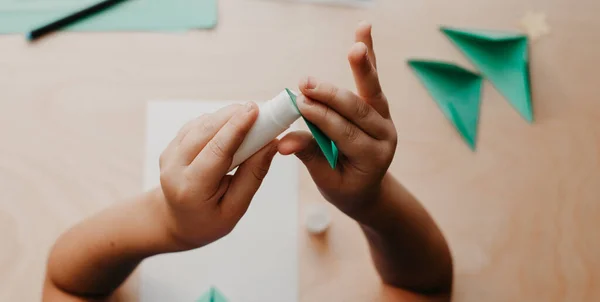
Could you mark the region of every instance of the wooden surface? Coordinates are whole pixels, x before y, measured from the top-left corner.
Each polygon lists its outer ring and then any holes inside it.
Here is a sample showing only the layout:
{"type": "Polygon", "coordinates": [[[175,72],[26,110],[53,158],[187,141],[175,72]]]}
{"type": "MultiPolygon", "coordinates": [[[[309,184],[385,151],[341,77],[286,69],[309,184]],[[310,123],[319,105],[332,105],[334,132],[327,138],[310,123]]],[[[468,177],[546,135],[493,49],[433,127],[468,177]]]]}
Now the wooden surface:
{"type": "MultiPolygon", "coordinates": [[[[400,140],[392,171],[419,197],[447,235],[455,260],[454,301],[600,301],[600,239],[597,235],[600,213],[600,88],[597,71],[600,66],[600,2],[593,0],[510,0],[494,1],[380,0],[368,10],[247,0],[220,0],[220,21],[217,30],[174,34],[136,33],[59,34],[29,46],[21,36],[0,36],[0,284],[0,301],[39,301],[46,256],[53,241],[68,226],[110,204],[141,191],[145,101],[157,99],[265,100],[309,73],[351,89],[353,81],[346,60],[356,22],[364,18],[373,21],[382,82],[389,97],[400,140]],[[546,12],[552,32],[531,47],[531,69],[536,123],[529,126],[487,82],[482,105],[478,152],[471,153],[403,62],[412,56],[448,59],[469,67],[466,61],[437,30],[439,24],[514,30],[520,18],[529,10],[546,12]]],[[[362,236],[352,222],[335,211],[335,220],[329,235],[320,241],[301,234],[301,301],[394,301],[379,285],[362,236]]],[[[302,202],[321,199],[306,173],[302,172],[302,202]]],[[[134,286],[124,290],[125,297],[134,297],[134,286]]]]}

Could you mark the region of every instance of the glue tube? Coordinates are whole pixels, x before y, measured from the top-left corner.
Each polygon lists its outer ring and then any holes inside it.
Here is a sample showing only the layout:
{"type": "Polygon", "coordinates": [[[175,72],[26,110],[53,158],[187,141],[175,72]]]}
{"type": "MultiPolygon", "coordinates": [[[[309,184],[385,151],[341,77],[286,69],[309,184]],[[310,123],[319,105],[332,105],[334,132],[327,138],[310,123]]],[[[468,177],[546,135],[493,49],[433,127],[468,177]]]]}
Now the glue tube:
{"type": "Polygon", "coordinates": [[[237,151],[234,156],[230,167],[230,171],[234,169],[277,137],[291,126],[301,115],[285,89],[274,98],[266,102],[259,106],[259,113],[257,119],[237,151]]]}

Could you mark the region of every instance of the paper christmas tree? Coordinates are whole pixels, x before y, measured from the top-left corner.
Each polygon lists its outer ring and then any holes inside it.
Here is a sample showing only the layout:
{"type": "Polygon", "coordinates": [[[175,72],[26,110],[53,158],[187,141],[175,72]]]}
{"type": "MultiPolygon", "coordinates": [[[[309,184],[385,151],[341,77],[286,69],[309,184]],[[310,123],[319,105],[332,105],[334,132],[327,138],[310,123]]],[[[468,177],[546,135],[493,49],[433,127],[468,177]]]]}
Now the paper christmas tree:
{"type": "Polygon", "coordinates": [[[228,302],[228,301],[220,291],[214,287],[211,287],[203,296],[199,298],[196,302],[228,302]]]}
{"type": "MultiPolygon", "coordinates": [[[[313,135],[319,147],[323,153],[331,167],[335,169],[337,163],[339,152],[337,147],[335,143],[328,137],[315,125],[303,117],[303,118],[309,129],[313,135]]],[[[296,101],[296,95],[288,89],[286,90],[292,101],[298,110],[299,111],[296,101]]]]}
{"type": "Polygon", "coordinates": [[[457,29],[442,27],[441,30],[449,39],[497,89],[528,122],[533,122],[533,113],[531,101],[530,81],[528,61],[528,40],[526,35],[515,33],[509,33],[494,31],[457,29]]]}
{"type": "Polygon", "coordinates": [[[472,150],[476,149],[476,143],[481,94],[482,80],[482,76],[450,63],[440,61],[418,60],[409,60],[408,63],[429,93],[436,102],[446,117],[455,127],[472,150]]]}

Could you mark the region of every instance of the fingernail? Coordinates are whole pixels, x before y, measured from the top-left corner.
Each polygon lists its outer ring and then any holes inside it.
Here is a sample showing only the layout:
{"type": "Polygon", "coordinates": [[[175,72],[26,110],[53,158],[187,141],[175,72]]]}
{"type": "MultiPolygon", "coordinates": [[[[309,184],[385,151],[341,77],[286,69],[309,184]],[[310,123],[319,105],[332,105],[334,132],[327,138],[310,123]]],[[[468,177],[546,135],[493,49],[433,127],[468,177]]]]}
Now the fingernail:
{"type": "Polygon", "coordinates": [[[244,106],[244,109],[247,111],[245,112],[249,112],[252,111],[253,107],[253,104],[251,102],[247,102],[244,106]]]}
{"type": "Polygon", "coordinates": [[[367,46],[364,42],[357,42],[354,47],[355,51],[358,52],[362,53],[362,56],[366,58],[368,58],[368,52],[369,50],[367,46]]]}
{"type": "Polygon", "coordinates": [[[307,90],[311,90],[315,88],[316,88],[316,83],[315,79],[311,77],[307,77],[305,80],[304,87],[307,90]]]}
{"type": "Polygon", "coordinates": [[[366,27],[371,28],[372,26],[372,24],[366,20],[363,20],[359,22],[358,25],[359,28],[364,28],[366,27]]]}
{"type": "Polygon", "coordinates": [[[299,94],[298,101],[301,103],[306,105],[311,106],[315,103],[310,99],[301,94],[300,96],[299,94]]]}

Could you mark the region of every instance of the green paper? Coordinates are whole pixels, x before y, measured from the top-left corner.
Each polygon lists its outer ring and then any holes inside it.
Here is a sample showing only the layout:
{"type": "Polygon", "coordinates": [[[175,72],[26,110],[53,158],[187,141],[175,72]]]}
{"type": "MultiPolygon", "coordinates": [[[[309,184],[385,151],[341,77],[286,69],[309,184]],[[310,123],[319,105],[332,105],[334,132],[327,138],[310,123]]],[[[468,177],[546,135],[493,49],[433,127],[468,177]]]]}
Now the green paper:
{"type": "Polygon", "coordinates": [[[195,302],[226,302],[228,301],[220,291],[214,287],[210,287],[212,288],[208,291],[195,302]]]}
{"type": "Polygon", "coordinates": [[[521,34],[479,30],[465,30],[442,27],[442,31],[454,44],[496,88],[529,123],[533,122],[533,114],[531,98],[528,56],[528,40],[526,36],[521,34]]]}
{"type": "MultiPolygon", "coordinates": [[[[211,28],[215,26],[217,21],[217,0],[130,0],[117,5],[107,10],[76,23],[65,29],[76,31],[178,31],[196,28],[211,28]]],[[[84,1],[64,0],[32,1],[10,0],[0,0],[0,33],[25,33],[39,26],[49,23],[76,11],[96,3],[101,0],[84,1]]]]}
{"type": "Polygon", "coordinates": [[[480,108],[482,77],[477,74],[450,63],[438,61],[414,60],[409,60],[408,63],[429,93],[436,102],[448,120],[450,120],[472,150],[476,148],[477,131],[480,108]]]}
{"type": "MultiPolygon", "coordinates": [[[[303,119],[314,137],[318,145],[332,168],[335,170],[338,158],[339,151],[335,143],[328,137],[315,125],[303,117],[303,119]]],[[[286,90],[298,112],[300,112],[296,102],[296,96],[290,90],[286,88],[286,90]]]]}

